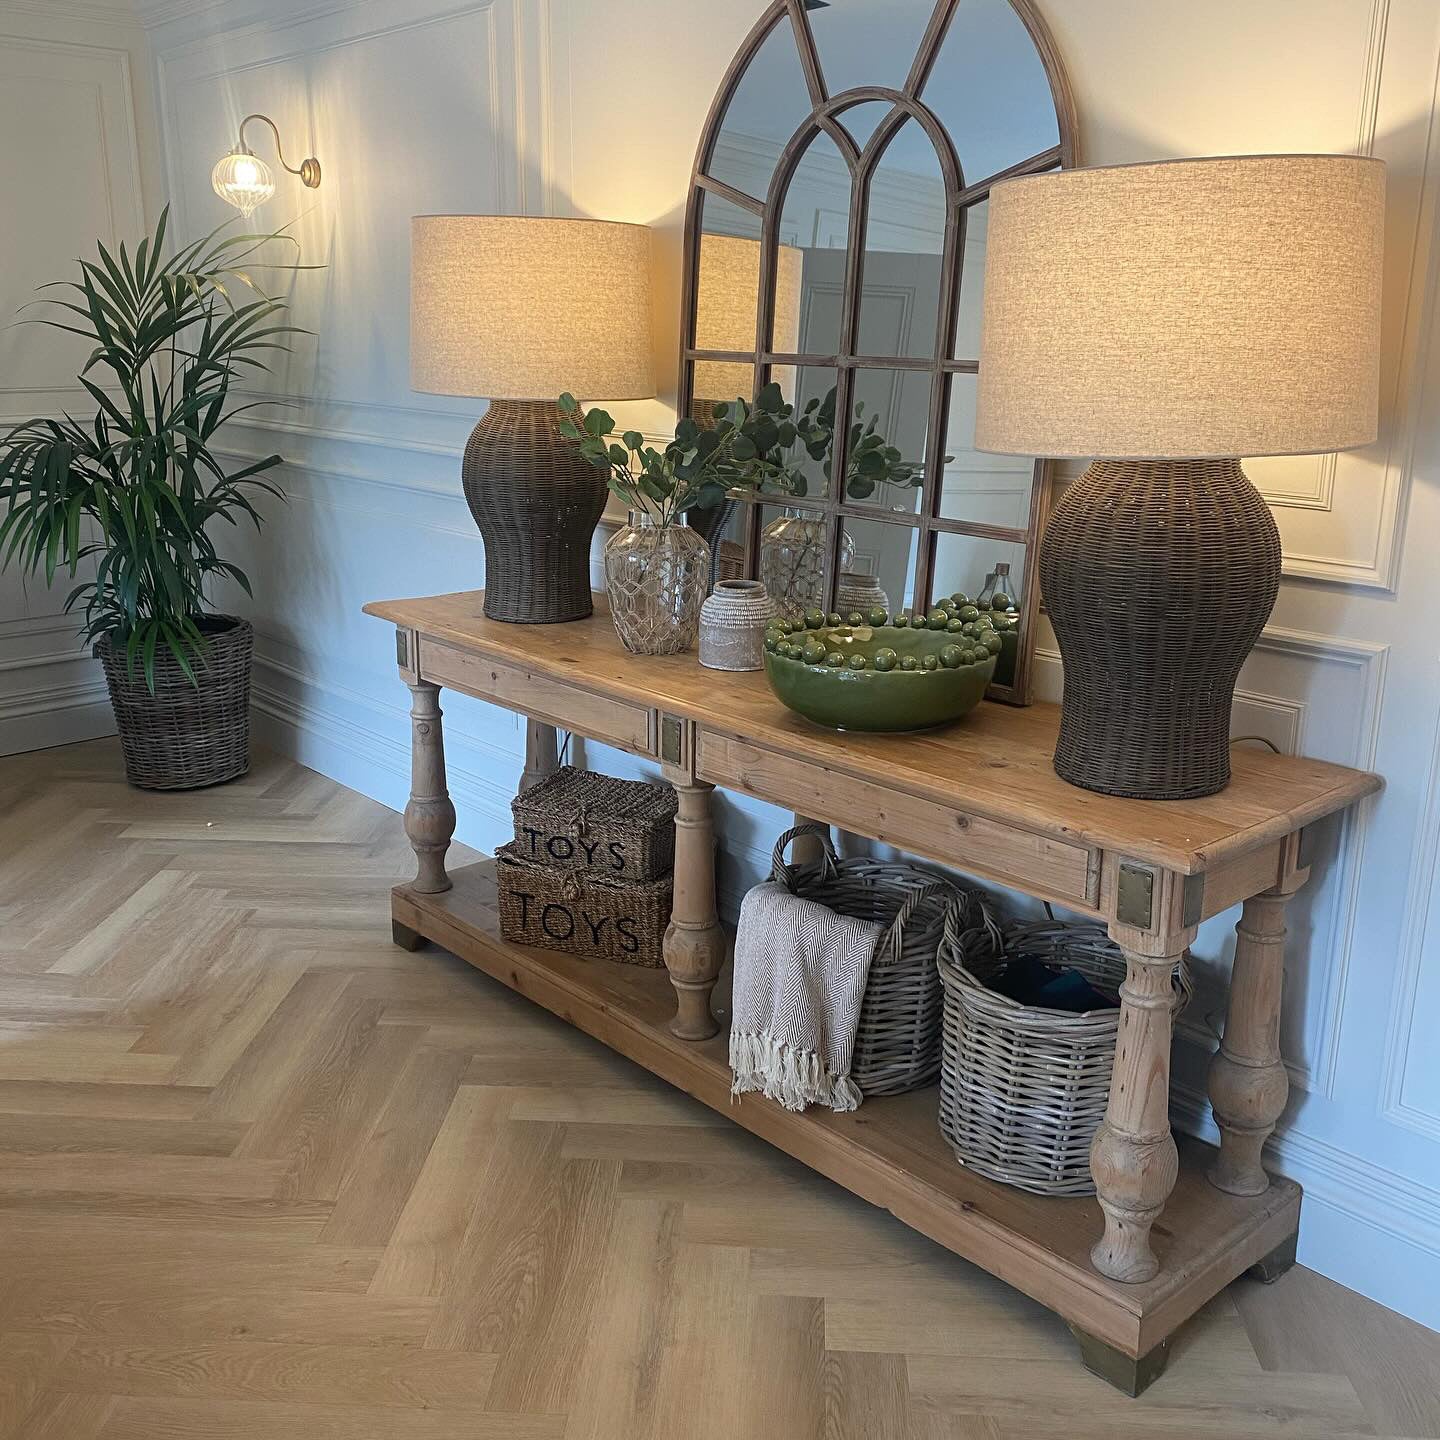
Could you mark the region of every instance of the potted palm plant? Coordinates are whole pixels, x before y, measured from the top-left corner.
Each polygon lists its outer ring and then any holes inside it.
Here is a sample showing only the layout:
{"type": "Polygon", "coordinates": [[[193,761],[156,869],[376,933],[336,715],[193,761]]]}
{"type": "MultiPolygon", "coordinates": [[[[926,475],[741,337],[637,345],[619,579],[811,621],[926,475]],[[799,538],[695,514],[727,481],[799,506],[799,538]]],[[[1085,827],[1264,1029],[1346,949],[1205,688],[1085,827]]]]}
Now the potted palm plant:
{"type": "Polygon", "coordinates": [[[62,568],[77,582],[65,601],[66,611],[83,601],[83,636],[102,661],[131,784],[156,789],[192,788],[231,779],[248,769],[250,665],[254,637],[248,621],[210,611],[208,592],[215,577],[229,578],[251,593],[246,574],[220,555],[210,529],[214,521],[262,523],[252,497],[283,494],[264,474],[283,462],[278,454],[230,469],[216,455],[217,432],[233,415],[266,402],[240,400],[238,387],[299,329],[285,322],[287,302],[263,293],[247,269],[267,242],[294,239],[285,234],[226,234],[227,226],[166,254],[167,211],[131,255],[122,243],[114,256],[100,245],[98,261],[80,261],[80,279],[44,287],[49,313],[33,321],[81,336],[94,346],[78,378],[97,406],[93,420],[41,417],[14,425],[0,440],[0,564],[17,563],[52,584],[62,568]]]}

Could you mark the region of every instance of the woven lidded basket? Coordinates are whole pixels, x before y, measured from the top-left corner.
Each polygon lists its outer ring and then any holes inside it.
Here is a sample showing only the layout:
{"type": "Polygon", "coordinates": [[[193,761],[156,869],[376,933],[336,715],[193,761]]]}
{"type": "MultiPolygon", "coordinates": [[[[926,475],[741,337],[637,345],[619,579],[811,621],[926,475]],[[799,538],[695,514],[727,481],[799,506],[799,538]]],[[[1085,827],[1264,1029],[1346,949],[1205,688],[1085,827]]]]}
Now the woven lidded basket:
{"type": "MultiPolygon", "coordinates": [[[[1127,971],[1123,954],[1099,924],[1053,922],[997,926],[986,917],[980,923],[957,907],[947,918],[937,965],[944,989],[944,1052],[940,1086],[940,1126],[960,1162],[981,1175],[1042,1195],[1093,1195],[1089,1163],[1090,1144],[1106,1110],[1119,1023],[1118,1007],[1080,1013],[1026,1005],[987,987],[1011,959],[1026,957],[1079,971],[1100,993],[1116,998],[1127,971]]],[[[1191,994],[1187,958],[1182,956],[1173,981],[1177,1016],[1191,994]]]]}
{"type": "Polygon", "coordinates": [[[984,909],[977,896],[914,864],[864,858],[838,859],[827,827],[803,824],[786,831],[777,841],[772,862],[772,879],[793,892],[847,916],[869,920],[887,927],[871,964],[854,1047],[851,1077],[865,1095],[903,1094],[931,1083],[940,1069],[943,998],[935,964],[946,915],[952,907],[979,922],[984,909]],[[783,857],[791,841],[801,835],[816,835],[823,847],[820,861],[804,865],[789,865],[783,857]]]}
{"type": "Polygon", "coordinates": [[[102,664],[122,746],[127,781],[138,787],[161,790],[191,789],[223,782],[244,774],[249,768],[249,720],[253,630],[249,622],[234,617],[215,615],[196,619],[207,641],[203,656],[192,662],[193,682],[170,653],[158,647],[154,659],[154,692],[150,690],[138,658],[131,675],[124,646],[105,634],[92,647],[102,664]]]}
{"type": "Polygon", "coordinates": [[[670,879],[635,882],[615,881],[585,872],[556,869],[527,861],[511,843],[495,853],[502,938],[513,943],[652,968],[663,967],[663,938],[671,915],[672,887],[670,879]]]}
{"type": "Polygon", "coordinates": [[[617,880],[655,880],[673,869],[676,793],[671,786],[630,780],[565,766],[512,800],[516,852],[523,858],[538,864],[596,873],[617,880]]]}

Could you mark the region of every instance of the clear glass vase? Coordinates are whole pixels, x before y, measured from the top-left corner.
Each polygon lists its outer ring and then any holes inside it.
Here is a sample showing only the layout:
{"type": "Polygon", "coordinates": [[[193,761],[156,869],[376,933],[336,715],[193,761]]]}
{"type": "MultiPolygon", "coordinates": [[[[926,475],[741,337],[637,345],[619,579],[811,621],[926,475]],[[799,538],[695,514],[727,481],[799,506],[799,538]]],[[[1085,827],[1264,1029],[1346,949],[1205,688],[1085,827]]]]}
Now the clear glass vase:
{"type": "MultiPolygon", "coordinates": [[[[759,577],[783,616],[797,620],[808,609],[826,609],[830,560],[824,521],[790,511],[770,522],[761,534],[759,577]]],[[[848,534],[842,534],[841,570],[848,570],[853,560],[853,545],[848,534]]]]}
{"type": "Polygon", "coordinates": [[[701,608],[708,588],[710,549],[703,536],[685,524],[659,525],[650,515],[631,512],[630,521],[613,535],[604,548],[606,587],[612,619],[620,639],[631,653],[660,655],[684,652],[696,642],[701,608]]]}

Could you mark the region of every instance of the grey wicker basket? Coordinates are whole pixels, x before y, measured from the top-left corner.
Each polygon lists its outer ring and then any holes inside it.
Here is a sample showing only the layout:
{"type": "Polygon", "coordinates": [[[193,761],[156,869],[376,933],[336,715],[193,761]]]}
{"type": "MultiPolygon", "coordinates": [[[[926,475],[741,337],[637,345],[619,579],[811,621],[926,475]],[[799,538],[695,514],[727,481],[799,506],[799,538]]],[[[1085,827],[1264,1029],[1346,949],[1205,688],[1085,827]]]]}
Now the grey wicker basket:
{"type": "Polygon", "coordinates": [[[137,787],[161,790],[191,789],[220,783],[243,775],[249,768],[249,716],[253,630],[249,622],[231,616],[213,615],[197,619],[207,644],[201,660],[193,665],[196,679],[192,680],[168,652],[157,650],[154,661],[154,692],[150,690],[138,659],[131,674],[124,647],[105,635],[92,648],[102,664],[120,738],[127,780],[137,787]]]}
{"type": "Polygon", "coordinates": [[[595,872],[613,880],[653,880],[669,873],[673,867],[676,793],[672,786],[625,779],[565,765],[512,800],[516,852],[526,860],[563,869],[595,872]]]}
{"type": "Polygon", "coordinates": [[[980,923],[984,911],[978,896],[915,864],[860,857],[839,859],[826,826],[804,825],[787,830],[775,844],[771,878],[795,893],[843,914],[877,922],[887,927],[871,966],[856,1035],[851,1077],[866,1096],[904,1094],[933,1082],[940,1068],[943,998],[935,964],[946,915],[952,908],[980,923]],[[823,848],[819,862],[793,866],[784,859],[789,843],[803,835],[817,836],[823,848]]]}
{"type": "MultiPolygon", "coordinates": [[[[1093,1195],[1089,1164],[1090,1145],[1106,1110],[1120,1014],[1118,1007],[1078,1013],[1022,1004],[988,987],[1009,961],[1023,955],[1079,971],[1102,993],[1115,998],[1127,972],[1123,954],[1099,924],[1050,922],[1001,926],[956,906],[946,918],[937,966],[944,989],[944,1038],[940,1088],[940,1127],[962,1165],[982,1175],[1040,1195],[1093,1195]]],[[[1191,994],[1187,957],[1182,957],[1175,974],[1175,1013],[1182,1011],[1191,994]]]]}

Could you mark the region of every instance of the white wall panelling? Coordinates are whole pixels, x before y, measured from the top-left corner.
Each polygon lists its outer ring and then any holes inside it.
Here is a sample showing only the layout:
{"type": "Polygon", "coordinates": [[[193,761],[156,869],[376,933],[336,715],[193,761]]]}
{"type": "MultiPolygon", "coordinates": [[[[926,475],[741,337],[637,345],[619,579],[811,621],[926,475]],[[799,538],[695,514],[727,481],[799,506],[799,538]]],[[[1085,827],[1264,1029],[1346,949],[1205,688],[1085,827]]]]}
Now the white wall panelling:
{"type": "MultiPolygon", "coordinates": [[[[0,0],[0,193],[6,197],[8,219],[0,229],[0,430],[31,416],[93,411],[93,404],[74,378],[87,353],[83,340],[36,326],[10,326],[16,312],[43,282],[70,277],[70,258],[93,253],[97,237],[112,248],[121,239],[132,242],[144,231],[154,162],[155,139],[143,36],[127,4],[0,0]]],[[[12,568],[0,573],[0,755],[107,734],[113,726],[99,665],[78,644],[76,624],[59,613],[72,582],[62,575],[52,590],[12,568]]]]}
{"type": "MultiPolygon", "coordinates": [[[[408,723],[387,629],[358,614],[365,599],[482,584],[482,549],[458,490],[458,456],[480,405],[408,392],[408,215],[433,210],[569,213],[646,222],[657,231],[657,356],[668,370],[676,349],[680,226],[695,138],[725,64],[761,8],[761,0],[377,0],[298,7],[279,0],[143,0],[160,77],[166,173],[182,221],[194,229],[222,218],[207,173],[247,110],[274,113],[291,150],[318,154],[327,175],[313,195],[288,178],[260,218],[275,224],[297,215],[307,254],[330,268],[294,283],[301,320],[317,330],[275,383],[292,404],[231,427],[235,454],[284,453],[291,501],[241,556],[257,585],[259,731],[323,772],[398,806],[406,795],[408,723]],[[616,79],[645,71],[644,95],[616,79]]],[[[1075,84],[1086,160],[1103,163],[1176,155],[1358,148],[1391,164],[1383,436],[1375,447],[1350,455],[1253,462],[1285,537],[1286,579],[1273,621],[1242,674],[1234,728],[1290,749],[1384,771],[1386,794],[1324,834],[1312,884],[1294,908],[1285,1031],[1294,1092],[1273,1160],[1307,1185],[1302,1259],[1434,1325],[1440,1320],[1440,1062],[1424,1040],[1440,994],[1440,900],[1433,875],[1440,842],[1440,665],[1433,632],[1440,582],[1428,537],[1440,532],[1440,364],[1435,363],[1435,195],[1440,176],[1440,15],[1430,0],[1213,0],[1209,3],[1041,0],[1075,84]]],[[[515,719],[453,697],[446,703],[448,750],[463,839],[487,849],[504,837],[524,739],[515,719]]],[[[1209,923],[1197,943],[1201,994],[1182,1031],[1176,1065],[1183,1122],[1206,1132],[1202,1073],[1233,950],[1233,915],[1209,923]]],[[[727,907],[764,867],[783,816],[728,795],[722,798],[727,907]]],[[[630,774],[645,767],[592,745],[589,761],[630,774]]],[[[1057,656],[1041,654],[1041,686],[1059,695],[1057,656]]],[[[667,422],[656,404],[630,422],[652,434],[667,422]]],[[[823,237],[830,204],[816,194],[810,234],[823,237]]]]}

